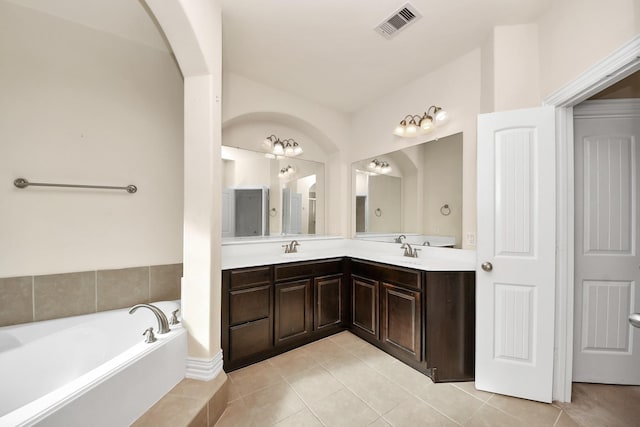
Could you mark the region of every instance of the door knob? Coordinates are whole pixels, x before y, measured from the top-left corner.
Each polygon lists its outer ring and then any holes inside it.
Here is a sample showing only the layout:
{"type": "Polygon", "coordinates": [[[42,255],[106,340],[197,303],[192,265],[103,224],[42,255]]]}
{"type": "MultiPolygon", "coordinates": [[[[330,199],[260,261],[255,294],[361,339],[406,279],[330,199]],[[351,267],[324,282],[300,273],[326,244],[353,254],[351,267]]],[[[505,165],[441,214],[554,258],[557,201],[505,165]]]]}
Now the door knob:
{"type": "Polygon", "coordinates": [[[492,263],[488,262],[485,262],[481,264],[481,268],[485,271],[488,272],[492,271],[493,268],[492,263]]]}
{"type": "Polygon", "coordinates": [[[640,328],[640,313],[634,313],[629,316],[628,320],[631,325],[637,328],[640,328]]]}

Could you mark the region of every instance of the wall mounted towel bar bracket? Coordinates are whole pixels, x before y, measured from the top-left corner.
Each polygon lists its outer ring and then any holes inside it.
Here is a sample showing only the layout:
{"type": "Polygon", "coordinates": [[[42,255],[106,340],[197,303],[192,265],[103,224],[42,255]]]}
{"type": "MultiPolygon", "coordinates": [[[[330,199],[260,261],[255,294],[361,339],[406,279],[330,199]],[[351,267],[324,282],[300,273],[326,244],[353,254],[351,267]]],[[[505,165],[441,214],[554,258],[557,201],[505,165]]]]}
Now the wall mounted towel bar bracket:
{"type": "Polygon", "coordinates": [[[124,187],[120,186],[111,186],[89,185],[65,184],[44,183],[40,183],[30,182],[26,179],[22,178],[18,178],[13,181],[15,186],[22,189],[31,186],[59,187],[72,188],[106,189],[124,190],[132,194],[137,192],[137,187],[134,185],[129,185],[124,187]]]}

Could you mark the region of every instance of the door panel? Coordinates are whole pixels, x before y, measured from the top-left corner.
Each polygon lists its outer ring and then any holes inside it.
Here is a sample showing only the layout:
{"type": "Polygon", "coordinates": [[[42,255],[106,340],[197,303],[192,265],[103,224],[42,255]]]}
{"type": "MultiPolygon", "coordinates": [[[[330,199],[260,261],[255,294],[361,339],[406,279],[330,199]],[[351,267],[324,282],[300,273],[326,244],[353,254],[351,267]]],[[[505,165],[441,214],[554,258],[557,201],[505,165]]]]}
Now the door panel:
{"type": "Polygon", "coordinates": [[[314,293],[316,310],[314,318],[314,330],[319,330],[328,327],[342,324],[342,312],[343,308],[342,297],[342,275],[338,276],[322,277],[314,279],[314,293]]]}
{"type": "Polygon", "coordinates": [[[555,118],[552,106],[533,109],[480,115],[478,119],[478,247],[476,321],[476,388],[483,390],[551,403],[553,372],[555,278],[555,118]]]}
{"type": "Polygon", "coordinates": [[[421,311],[420,306],[420,292],[412,291],[387,283],[382,283],[381,322],[382,342],[388,345],[397,354],[401,356],[408,356],[417,361],[421,361],[421,332],[422,330],[420,316],[421,311]]]}
{"type": "Polygon", "coordinates": [[[635,349],[640,338],[640,331],[630,326],[627,319],[629,315],[640,308],[640,295],[636,284],[640,278],[640,259],[637,248],[639,235],[638,218],[638,192],[640,187],[638,169],[639,155],[637,142],[640,137],[640,112],[631,104],[625,114],[623,104],[616,103],[616,112],[612,114],[609,109],[610,103],[585,102],[574,109],[575,169],[575,288],[573,381],[640,385],[640,351],[635,349]]]}
{"type": "Polygon", "coordinates": [[[293,282],[283,283],[275,285],[275,340],[277,344],[296,338],[299,338],[310,334],[312,325],[311,295],[310,292],[311,283],[310,279],[293,282]]]}
{"type": "Polygon", "coordinates": [[[362,278],[356,276],[352,276],[352,324],[357,330],[377,339],[379,338],[378,331],[378,282],[362,278]]]}

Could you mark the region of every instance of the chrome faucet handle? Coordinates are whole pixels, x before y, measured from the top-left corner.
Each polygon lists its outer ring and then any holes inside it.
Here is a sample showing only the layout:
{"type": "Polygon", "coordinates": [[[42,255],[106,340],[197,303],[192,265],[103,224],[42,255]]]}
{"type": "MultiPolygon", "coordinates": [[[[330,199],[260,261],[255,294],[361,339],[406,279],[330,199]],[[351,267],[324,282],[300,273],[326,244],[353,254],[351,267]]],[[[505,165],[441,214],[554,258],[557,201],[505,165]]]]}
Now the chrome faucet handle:
{"type": "Polygon", "coordinates": [[[157,341],[153,332],[153,327],[149,327],[144,331],[142,335],[145,336],[146,336],[145,343],[152,343],[156,341],[157,341]]]}
{"type": "Polygon", "coordinates": [[[289,245],[282,245],[282,246],[284,249],[284,253],[287,254],[291,252],[289,245]]]}
{"type": "Polygon", "coordinates": [[[177,313],[181,310],[179,309],[177,309],[172,312],[169,322],[170,325],[176,325],[180,323],[180,322],[177,317],[177,313]]]}
{"type": "Polygon", "coordinates": [[[418,258],[418,251],[420,251],[422,250],[418,248],[414,248],[413,256],[414,258],[418,258]]]}

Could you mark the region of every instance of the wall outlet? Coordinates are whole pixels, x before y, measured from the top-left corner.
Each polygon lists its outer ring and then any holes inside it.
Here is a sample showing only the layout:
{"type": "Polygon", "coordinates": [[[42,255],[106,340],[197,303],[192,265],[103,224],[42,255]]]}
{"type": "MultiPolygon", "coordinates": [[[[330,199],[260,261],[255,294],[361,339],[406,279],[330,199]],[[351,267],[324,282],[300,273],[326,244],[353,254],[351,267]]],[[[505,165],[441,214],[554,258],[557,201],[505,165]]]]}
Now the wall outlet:
{"type": "Polygon", "coordinates": [[[468,245],[476,245],[476,233],[474,232],[468,232],[470,233],[466,233],[466,241],[468,245]]]}

